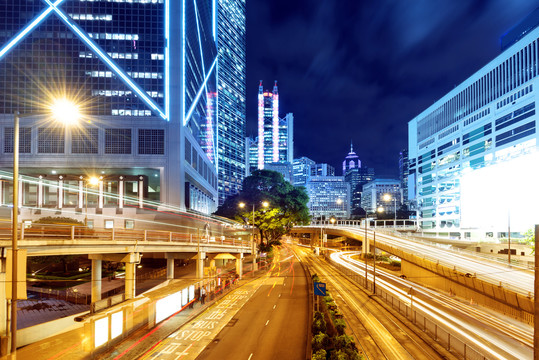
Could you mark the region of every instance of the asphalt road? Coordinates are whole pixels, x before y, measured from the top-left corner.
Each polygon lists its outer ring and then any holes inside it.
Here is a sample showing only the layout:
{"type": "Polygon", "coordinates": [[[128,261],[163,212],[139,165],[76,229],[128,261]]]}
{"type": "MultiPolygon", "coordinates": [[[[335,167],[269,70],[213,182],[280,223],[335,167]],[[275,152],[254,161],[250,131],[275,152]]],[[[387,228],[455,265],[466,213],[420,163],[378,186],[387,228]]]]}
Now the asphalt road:
{"type": "Polygon", "coordinates": [[[306,350],[309,322],[309,304],[307,282],[305,274],[301,265],[291,249],[283,246],[276,256],[276,260],[268,278],[251,297],[248,302],[244,305],[197,358],[201,360],[227,360],[302,359],[306,359],[306,350]]]}

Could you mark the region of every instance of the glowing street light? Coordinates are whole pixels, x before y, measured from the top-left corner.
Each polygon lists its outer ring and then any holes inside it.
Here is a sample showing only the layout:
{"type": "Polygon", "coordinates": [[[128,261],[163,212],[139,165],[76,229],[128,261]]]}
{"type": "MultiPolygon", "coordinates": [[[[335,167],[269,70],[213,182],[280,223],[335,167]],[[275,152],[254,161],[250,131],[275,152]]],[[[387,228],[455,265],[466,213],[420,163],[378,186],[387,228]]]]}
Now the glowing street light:
{"type": "Polygon", "coordinates": [[[79,106],[65,98],[61,98],[54,101],[54,102],[51,106],[51,110],[54,118],[58,121],[66,125],[71,125],[76,123],[80,117],[79,106]]]}
{"type": "MultiPolygon", "coordinates": [[[[252,229],[251,244],[253,260],[253,271],[257,270],[256,267],[256,250],[254,236],[254,231],[255,225],[254,227],[255,219],[255,203],[253,203],[252,206],[252,223],[251,225],[252,229]]],[[[269,203],[268,201],[264,201],[260,204],[265,208],[269,207],[269,203]]],[[[247,206],[245,202],[241,202],[237,205],[242,209],[247,206]]]]}
{"type": "Polygon", "coordinates": [[[18,278],[17,274],[18,264],[18,204],[19,182],[19,128],[20,118],[42,115],[51,115],[56,119],[65,124],[70,124],[78,120],[80,116],[77,105],[70,104],[65,98],[54,102],[50,107],[51,113],[35,113],[21,114],[15,110],[14,117],[13,150],[13,187],[12,226],[12,273],[11,314],[11,354],[14,359],[16,355],[17,310],[17,304],[18,278]]]}
{"type": "Polygon", "coordinates": [[[396,201],[397,201],[396,197],[393,197],[389,194],[384,194],[383,196],[383,200],[387,202],[388,201],[394,200],[394,228],[396,228],[396,221],[397,217],[396,208],[396,201]]]}

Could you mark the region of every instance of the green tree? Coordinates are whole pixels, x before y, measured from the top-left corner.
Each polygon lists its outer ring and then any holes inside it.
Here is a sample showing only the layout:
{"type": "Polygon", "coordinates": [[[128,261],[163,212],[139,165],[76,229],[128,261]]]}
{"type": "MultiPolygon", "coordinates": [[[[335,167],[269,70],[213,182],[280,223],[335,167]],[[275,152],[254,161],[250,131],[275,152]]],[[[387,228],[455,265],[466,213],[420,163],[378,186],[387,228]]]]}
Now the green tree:
{"type": "Polygon", "coordinates": [[[536,252],[535,251],[535,232],[534,228],[530,228],[525,234],[524,232],[524,243],[528,245],[533,249],[532,253],[536,252]]]}
{"type": "Polygon", "coordinates": [[[306,205],[309,199],[305,189],[301,187],[295,187],[285,180],[280,173],[268,170],[257,170],[243,181],[242,191],[237,195],[227,198],[222,206],[217,210],[216,215],[222,216],[242,221],[246,224],[254,224],[260,234],[260,249],[266,250],[273,245],[279,244],[280,238],[291,230],[295,224],[304,224],[310,221],[309,211],[306,205]],[[261,204],[266,201],[270,204],[266,209],[261,204]],[[242,208],[238,207],[241,202],[247,205],[242,208]],[[255,207],[254,218],[253,220],[253,203],[255,207]]]}

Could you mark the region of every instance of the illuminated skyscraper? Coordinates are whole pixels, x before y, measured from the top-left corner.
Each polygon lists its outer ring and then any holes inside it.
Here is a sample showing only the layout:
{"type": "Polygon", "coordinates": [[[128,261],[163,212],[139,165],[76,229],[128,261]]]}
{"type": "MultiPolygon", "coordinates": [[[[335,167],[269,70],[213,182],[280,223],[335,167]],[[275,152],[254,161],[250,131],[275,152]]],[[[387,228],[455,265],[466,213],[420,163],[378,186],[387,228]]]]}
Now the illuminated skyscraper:
{"type": "Polygon", "coordinates": [[[244,146],[245,148],[246,105],[245,101],[246,95],[246,68],[245,57],[246,49],[245,0],[219,0],[218,42],[219,52],[218,84],[219,82],[218,141],[217,149],[218,154],[219,203],[222,204],[226,197],[238,193],[241,188],[246,169],[244,146]]]}
{"type": "Polygon", "coordinates": [[[362,165],[361,161],[353,149],[352,143],[351,146],[350,151],[343,162],[343,175],[346,182],[350,184],[351,195],[350,200],[351,212],[358,211],[361,206],[361,200],[363,188],[363,185],[370,181],[374,180],[375,176],[374,168],[370,168],[362,165]]]}
{"type": "MultiPolygon", "coordinates": [[[[8,0],[0,2],[0,87],[5,90],[0,93],[0,126],[3,135],[0,156],[0,167],[10,170],[12,152],[13,112],[42,113],[52,97],[68,97],[79,103],[86,117],[76,128],[68,129],[56,126],[39,116],[21,118],[21,174],[40,178],[44,186],[24,185],[23,205],[31,207],[80,208],[87,204],[81,194],[89,175],[101,176],[96,204],[89,204],[93,208],[117,207],[158,207],[169,206],[175,210],[193,210],[209,214],[215,209],[217,200],[217,155],[219,97],[227,98],[217,87],[218,19],[223,22],[224,13],[235,14],[224,0],[219,14],[216,0],[175,1],[169,0],[141,1],[109,1],[59,0],[54,2],[8,0]]],[[[2,203],[9,203],[9,188],[4,185],[2,203]]],[[[218,41],[225,43],[228,39],[224,34],[218,41]]],[[[233,3],[241,7],[244,2],[233,3]]]]}
{"type": "Polygon", "coordinates": [[[262,82],[260,80],[258,98],[258,117],[257,158],[257,169],[263,169],[265,164],[269,163],[284,162],[293,163],[293,114],[289,113],[283,118],[279,118],[279,97],[277,83],[275,80],[273,91],[263,90],[262,82]]]}
{"type": "Polygon", "coordinates": [[[537,223],[537,212],[536,205],[539,201],[537,178],[539,166],[539,138],[537,109],[539,80],[539,9],[501,38],[503,52],[409,122],[408,171],[408,199],[416,199],[418,224],[424,232],[446,236],[469,238],[479,241],[483,239],[507,239],[509,228],[513,232],[525,232],[537,223]]]}

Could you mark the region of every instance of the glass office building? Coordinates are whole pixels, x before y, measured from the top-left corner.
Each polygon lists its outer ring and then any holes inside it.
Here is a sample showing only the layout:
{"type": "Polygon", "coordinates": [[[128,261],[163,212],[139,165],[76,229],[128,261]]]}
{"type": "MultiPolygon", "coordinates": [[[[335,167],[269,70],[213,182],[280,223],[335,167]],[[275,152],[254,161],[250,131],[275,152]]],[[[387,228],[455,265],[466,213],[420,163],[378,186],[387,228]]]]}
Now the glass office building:
{"type": "MultiPolygon", "coordinates": [[[[0,167],[9,172],[12,161],[13,112],[18,111],[26,115],[21,119],[20,169],[22,174],[40,180],[28,186],[30,193],[22,196],[25,205],[34,207],[81,208],[89,205],[98,209],[109,207],[124,208],[130,200],[139,207],[152,206],[209,213],[215,210],[217,199],[217,130],[218,117],[217,50],[218,46],[217,25],[219,19],[216,1],[209,0],[183,1],[159,0],[108,1],[60,0],[53,6],[41,1],[23,1],[7,0],[0,3],[0,85],[5,90],[0,95],[0,128],[1,134],[0,167]],[[74,127],[68,128],[55,124],[49,116],[37,115],[46,111],[53,98],[68,98],[78,104],[85,117],[74,127]],[[94,205],[79,195],[91,176],[99,176],[100,182],[94,191],[99,200],[94,205]],[[125,180],[134,181],[136,185],[128,185],[125,180]]],[[[3,184],[2,203],[9,203],[9,185],[3,184]]]]}
{"type": "Polygon", "coordinates": [[[218,71],[218,94],[219,100],[218,123],[218,165],[219,203],[222,204],[226,198],[239,192],[246,172],[245,153],[246,115],[246,56],[246,33],[245,0],[219,0],[218,43],[219,52],[218,71]]]}
{"type": "MultiPolygon", "coordinates": [[[[508,34],[512,39],[502,38],[505,50],[489,63],[409,122],[409,141],[408,198],[417,200],[418,223],[423,231],[440,235],[475,239],[496,238],[506,238],[509,232],[523,232],[531,228],[537,222],[535,206],[539,200],[539,192],[536,181],[539,164],[537,145],[537,126],[538,118],[536,112],[539,65],[539,28],[515,26],[508,34]]],[[[536,10],[533,21],[536,27],[539,22],[539,17],[536,10]]]]}

